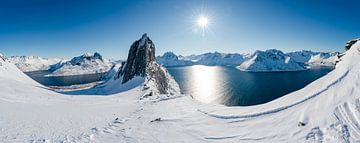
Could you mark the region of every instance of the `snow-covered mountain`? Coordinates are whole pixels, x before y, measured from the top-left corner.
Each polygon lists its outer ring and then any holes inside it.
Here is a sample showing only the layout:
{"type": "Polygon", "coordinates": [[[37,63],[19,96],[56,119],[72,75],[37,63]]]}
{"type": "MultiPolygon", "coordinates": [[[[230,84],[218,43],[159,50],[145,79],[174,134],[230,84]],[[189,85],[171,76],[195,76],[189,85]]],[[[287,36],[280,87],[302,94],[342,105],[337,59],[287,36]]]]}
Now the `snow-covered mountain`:
{"type": "Polygon", "coordinates": [[[299,51],[287,53],[286,54],[297,62],[306,64],[310,66],[335,66],[339,59],[339,53],[337,52],[315,52],[303,50],[304,51],[299,51]]]}
{"type": "Polygon", "coordinates": [[[307,63],[312,66],[335,66],[335,65],[339,60],[339,53],[337,52],[330,52],[326,53],[320,53],[311,57],[307,63]]]}
{"type": "Polygon", "coordinates": [[[72,58],[70,61],[65,61],[67,62],[62,61],[55,65],[51,66],[52,73],[47,76],[61,76],[78,75],[87,74],[104,73],[108,71],[112,66],[112,63],[108,60],[103,58],[100,54],[96,52],[92,55],[88,53],[82,55],[77,57],[72,58]]]}
{"type": "Polygon", "coordinates": [[[52,65],[57,63],[62,59],[48,58],[43,58],[36,56],[13,56],[9,58],[10,62],[11,62],[17,66],[20,70],[24,72],[28,72],[42,70],[48,70],[51,66],[52,65]]]}
{"type": "MultiPolygon", "coordinates": [[[[358,142],[360,138],[360,108],[360,83],[360,42],[355,42],[341,58],[335,69],[323,77],[313,82],[302,89],[289,94],[265,104],[245,107],[228,107],[220,105],[206,104],[195,101],[189,96],[182,96],[155,101],[139,100],[146,92],[143,85],[138,86],[130,90],[119,93],[115,93],[110,96],[69,96],[48,90],[25,75],[13,64],[1,58],[0,75],[0,142],[104,142],[108,143],[119,142],[226,142],[358,142]]],[[[122,85],[106,88],[110,90],[122,85]]],[[[127,82],[133,81],[134,77],[127,82]]]]}
{"type": "Polygon", "coordinates": [[[245,58],[245,56],[240,54],[225,54],[217,52],[213,52],[215,53],[206,53],[201,55],[195,56],[193,59],[191,56],[186,58],[189,59],[192,61],[194,61],[195,64],[202,65],[207,65],[211,66],[220,65],[220,66],[227,65],[237,65],[243,62],[245,58]]]}
{"type": "Polygon", "coordinates": [[[253,54],[250,57],[250,58],[245,61],[239,66],[237,67],[241,70],[246,71],[259,72],[280,71],[297,71],[306,70],[307,68],[303,65],[297,62],[287,55],[281,51],[280,50],[270,49],[272,50],[261,51],[257,51],[253,54]]]}
{"type": "Polygon", "coordinates": [[[181,57],[176,55],[172,52],[167,52],[165,53],[161,56],[159,56],[156,58],[157,62],[164,66],[183,66],[192,65],[193,63],[192,61],[186,60],[181,56],[181,57]]]}
{"type": "Polygon", "coordinates": [[[172,77],[167,71],[167,70],[156,62],[155,53],[155,45],[147,35],[148,34],[144,33],[141,38],[133,43],[130,48],[128,56],[127,61],[114,65],[108,73],[106,82],[100,85],[93,89],[71,93],[74,94],[92,93],[109,94],[116,93],[126,91],[139,86],[142,86],[144,91],[148,91],[142,96],[144,97],[156,95],[164,95],[166,96],[180,93],[180,89],[176,82],[172,77]]]}
{"type": "Polygon", "coordinates": [[[311,58],[311,57],[320,53],[321,52],[315,52],[307,50],[301,50],[303,51],[298,51],[286,53],[287,55],[297,62],[302,63],[308,63],[308,62],[311,58]]]}
{"type": "Polygon", "coordinates": [[[237,65],[241,63],[245,60],[246,56],[246,55],[227,53],[221,53],[217,52],[211,53],[206,53],[198,55],[182,56],[180,55],[178,56],[172,52],[167,52],[162,55],[163,56],[158,56],[157,59],[158,63],[163,65],[166,66],[175,66],[196,65],[201,65],[216,66],[237,65]]]}

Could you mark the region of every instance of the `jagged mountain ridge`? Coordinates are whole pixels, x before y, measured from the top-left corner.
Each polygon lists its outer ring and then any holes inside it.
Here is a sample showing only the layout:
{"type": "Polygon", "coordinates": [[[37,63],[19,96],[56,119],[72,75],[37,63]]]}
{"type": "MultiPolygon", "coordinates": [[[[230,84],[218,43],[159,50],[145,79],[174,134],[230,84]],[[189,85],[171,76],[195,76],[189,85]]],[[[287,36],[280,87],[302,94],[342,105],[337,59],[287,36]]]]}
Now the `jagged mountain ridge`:
{"type": "Polygon", "coordinates": [[[169,89],[171,89],[169,84],[169,80],[173,80],[167,72],[167,70],[156,63],[155,52],[155,46],[151,39],[144,33],[141,38],[133,43],[130,48],[128,55],[127,61],[117,73],[122,77],[122,85],[137,76],[146,78],[145,82],[148,84],[153,84],[156,88],[157,92],[161,94],[166,94],[170,93],[169,89]]]}
{"type": "Polygon", "coordinates": [[[247,71],[261,72],[270,71],[295,71],[306,70],[307,68],[301,64],[297,62],[287,55],[281,51],[279,50],[273,49],[269,49],[271,50],[261,51],[257,51],[253,54],[251,55],[249,59],[248,59],[239,66],[238,67],[240,70],[247,71]]]}
{"type": "Polygon", "coordinates": [[[167,52],[162,55],[163,56],[158,56],[157,59],[158,63],[162,64],[164,66],[177,66],[198,65],[219,66],[233,65],[237,65],[241,63],[245,60],[246,56],[246,55],[242,54],[232,53],[221,53],[217,52],[211,53],[206,53],[199,55],[195,55],[185,56],[177,55],[172,52],[167,52]]]}
{"type": "Polygon", "coordinates": [[[123,62],[115,64],[109,71],[106,76],[105,82],[95,87],[95,88],[84,91],[70,93],[73,94],[112,94],[127,91],[139,87],[146,92],[142,97],[146,97],[153,96],[151,97],[165,96],[167,97],[175,94],[179,94],[180,92],[179,86],[165,68],[158,64],[157,64],[155,56],[155,45],[147,35],[145,32],[140,39],[135,41],[130,47],[127,60],[123,62]]]}
{"type": "Polygon", "coordinates": [[[113,64],[108,60],[103,58],[99,53],[96,52],[92,55],[88,53],[75,57],[68,61],[61,61],[58,63],[51,66],[50,70],[54,71],[48,76],[61,76],[76,75],[87,74],[104,73],[108,72],[110,68],[111,68],[113,64]]]}
{"type": "MultiPolygon", "coordinates": [[[[249,60],[252,56],[248,54],[236,54],[238,53],[230,54],[216,52],[212,53],[208,53],[197,55],[183,56],[174,54],[173,52],[167,52],[160,56],[157,57],[157,61],[164,66],[180,66],[199,65],[216,66],[237,65],[241,65],[244,61],[249,60]]],[[[293,61],[299,63],[299,65],[312,67],[313,66],[334,66],[339,58],[339,52],[315,52],[307,50],[301,50],[303,51],[298,51],[286,53],[282,56],[289,57],[293,61]]],[[[271,52],[271,50],[267,50],[266,52],[271,52]]],[[[281,50],[276,50],[279,51],[281,50]]]]}

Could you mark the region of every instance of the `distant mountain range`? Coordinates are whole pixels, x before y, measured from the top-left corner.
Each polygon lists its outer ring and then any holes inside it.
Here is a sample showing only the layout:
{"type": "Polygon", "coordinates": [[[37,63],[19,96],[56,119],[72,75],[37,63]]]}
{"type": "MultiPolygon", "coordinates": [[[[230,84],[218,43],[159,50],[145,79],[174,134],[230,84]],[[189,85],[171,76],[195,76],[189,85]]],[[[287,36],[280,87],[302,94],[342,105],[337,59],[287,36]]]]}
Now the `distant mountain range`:
{"type": "Polygon", "coordinates": [[[108,71],[112,67],[113,63],[109,60],[104,58],[98,53],[94,53],[93,55],[87,53],[80,56],[75,57],[70,60],[43,58],[36,56],[13,56],[9,58],[9,61],[17,66],[21,71],[26,72],[45,70],[53,71],[47,76],[59,76],[78,75],[85,74],[104,73],[108,71]]]}
{"type": "Polygon", "coordinates": [[[44,58],[36,56],[13,56],[9,58],[9,61],[17,66],[21,71],[26,72],[36,71],[43,70],[49,70],[51,65],[53,65],[61,61],[63,59],[48,58],[44,58]]]}
{"type": "MultiPolygon", "coordinates": [[[[303,50],[294,52],[285,53],[279,50],[272,49],[264,51],[256,51],[252,54],[225,53],[211,52],[198,55],[182,56],[171,52],[167,52],[162,55],[156,57],[157,62],[162,65],[167,67],[176,66],[203,65],[212,66],[237,66],[238,69],[245,71],[252,71],[256,72],[269,71],[292,71],[305,70],[315,66],[334,66],[339,59],[338,57],[339,53],[337,52],[316,52],[303,50]]],[[[13,56],[8,59],[24,72],[43,70],[49,70],[53,72],[48,76],[61,76],[85,74],[104,73],[110,70],[110,69],[115,63],[119,63],[118,61],[114,61],[107,59],[105,59],[97,52],[92,55],[87,53],[73,58],[69,60],[59,59],[43,58],[36,56],[13,56]]]]}
{"type": "Polygon", "coordinates": [[[47,76],[59,76],[78,75],[87,74],[104,73],[108,72],[112,66],[113,65],[111,61],[107,59],[105,59],[98,53],[96,52],[92,55],[88,53],[87,53],[77,57],[75,57],[70,60],[65,62],[63,61],[51,66],[50,69],[53,72],[47,76]]]}
{"type": "Polygon", "coordinates": [[[167,52],[162,55],[157,57],[157,62],[167,67],[174,66],[198,65],[219,66],[237,66],[240,70],[247,71],[259,71],[257,72],[266,71],[292,71],[305,70],[311,67],[316,66],[335,66],[335,65],[339,58],[339,52],[316,52],[303,50],[294,52],[285,53],[279,50],[273,49],[264,51],[256,51],[252,54],[225,53],[213,52],[215,53],[208,53],[197,55],[184,56],[178,55],[172,52],[167,52]]]}

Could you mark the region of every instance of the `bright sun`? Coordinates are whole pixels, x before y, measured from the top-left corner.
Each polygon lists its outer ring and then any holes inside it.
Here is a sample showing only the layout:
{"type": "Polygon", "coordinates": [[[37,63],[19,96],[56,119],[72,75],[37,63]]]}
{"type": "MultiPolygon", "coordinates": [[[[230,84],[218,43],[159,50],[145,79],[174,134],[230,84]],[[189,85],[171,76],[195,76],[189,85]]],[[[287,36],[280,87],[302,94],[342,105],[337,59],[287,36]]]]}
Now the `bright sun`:
{"type": "Polygon", "coordinates": [[[198,25],[202,28],[208,27],[207,26],[209,21],[207,17],[203,17],[203,16],[199,18],[197,22],[198,25]]]}

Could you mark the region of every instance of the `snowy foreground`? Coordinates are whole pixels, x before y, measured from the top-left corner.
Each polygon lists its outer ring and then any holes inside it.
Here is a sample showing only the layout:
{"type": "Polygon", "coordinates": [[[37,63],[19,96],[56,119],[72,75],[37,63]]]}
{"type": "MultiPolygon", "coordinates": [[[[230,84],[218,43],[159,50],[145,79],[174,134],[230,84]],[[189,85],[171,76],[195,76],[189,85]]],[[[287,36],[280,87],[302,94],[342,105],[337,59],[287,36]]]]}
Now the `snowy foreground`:
{"type": "Polygon", "coordinates": [[[266,104],[246,107],[229,107],[200,103],[185,95],[174,95],[170,98],[147,98],[140,100],[145,91],[141,90],[141,85],[133,89],[109,96],[68,96],[48,90],[25,75],[13,65],[0,59],[0,142],[4,143],[11,142],[109,142],[249,142],[315,142],[319,141],[330,142],[353,142],[360,141],[360,102],[359,98],[360,90],[360,42],[358,42],[342,57],[340,62],[336,65],[336,69],[302,89],[266,104]]]}

